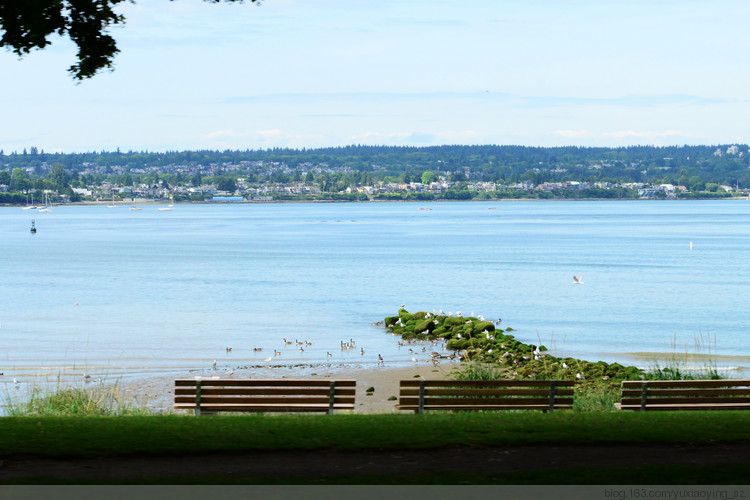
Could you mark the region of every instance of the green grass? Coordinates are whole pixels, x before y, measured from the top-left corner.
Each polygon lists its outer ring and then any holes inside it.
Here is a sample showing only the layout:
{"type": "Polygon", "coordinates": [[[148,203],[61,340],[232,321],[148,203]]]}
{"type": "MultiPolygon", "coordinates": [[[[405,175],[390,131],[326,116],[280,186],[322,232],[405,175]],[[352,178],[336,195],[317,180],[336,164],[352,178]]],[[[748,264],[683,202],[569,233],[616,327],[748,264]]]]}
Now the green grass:
{"type": "Polygon", "coordinates": [[[66,387],[55,390],[45,390],[38,388],[34,388],[28,397],[22,400],[17,400],[11,397],[6,398],[6,413],[10,416],[111,416],[144,415],[150,413],[143,404],[138,404],[122,395],[117,386],[109,387],[99,385],[91,387],[66,387]]]}
{"type": "Polygon", "coordinates": [[[484,446],[523,445],[538,443],[573,444],[656,443],[704,443],[750,441],[750,412],[735,411],[719,412],[609,412],[585,413],[560,411],[550,414],[527,412],[477,412],[454,414],[327,415],[239,416],[196,417],[177,416],[87,417],[7,417],[0,420],[0,456],[25,455],[44,457],[83,457],[161,454],[226,452],[253,450],[334,449],[341,450],[386,449],[423,449],[465,445],[484,446]]]}

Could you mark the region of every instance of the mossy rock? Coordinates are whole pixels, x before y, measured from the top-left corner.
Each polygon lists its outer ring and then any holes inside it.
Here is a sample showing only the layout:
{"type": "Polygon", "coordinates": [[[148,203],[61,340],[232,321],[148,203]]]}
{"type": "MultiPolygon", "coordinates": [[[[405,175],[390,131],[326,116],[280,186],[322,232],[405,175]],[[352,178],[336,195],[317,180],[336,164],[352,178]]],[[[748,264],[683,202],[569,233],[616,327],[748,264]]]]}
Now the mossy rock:
{"type": "Polygon", "coordinates": [[[430,319],[425,319],[418,321],[415,325],[415,331],[420,333],[425,331],[432,332],[435,326],[433,321],[430,319]]]}

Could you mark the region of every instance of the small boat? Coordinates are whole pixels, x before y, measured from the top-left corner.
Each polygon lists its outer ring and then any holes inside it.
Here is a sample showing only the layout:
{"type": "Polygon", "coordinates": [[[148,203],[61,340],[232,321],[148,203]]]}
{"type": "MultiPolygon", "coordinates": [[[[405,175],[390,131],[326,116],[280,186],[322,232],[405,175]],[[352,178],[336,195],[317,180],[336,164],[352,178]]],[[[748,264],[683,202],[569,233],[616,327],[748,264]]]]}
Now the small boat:
{"type": "Polygon", "coordinates": [[[24,210],[37,209],[33,202],[33,193],[31,196],[31,205],[28,204],[28,197],[27,200],[27,206],[23,207],[22,209],[24,210]]]}
{"type": "Polygon", "coordinates": [[[32,219],[31,224],[30,233],[32,234],[36,234],[37,230],[35,226],[35,221],[33,220],[32,219]]]}
{"type": "Polygon", "coordinates": [[[171,211],[174,207],[174,201],[172,197],[171,200],[170,204],[166,207],[161,207],[157,208],[157,210],[162,211],[171,211]]]}
{"type": "Polygon", "coordinates": [[[111,204],[107,205],[107,208],[117,208],[117,205],[115,203],[114,195],[113,195],[111,204]]]}
{"type": "Polygon", "coordinates": [[[45,192],[45,204],[42,206],[40,206],[36,209],[40,212],[48,212],[52,211],[48,198],[48,196],[45,192]]]}
{"type": "Polygon", "coordinates": [[[142,207],[136,206],[132,206],[128,209],[131,211],[138,211],[142,210],[142,207]]]}

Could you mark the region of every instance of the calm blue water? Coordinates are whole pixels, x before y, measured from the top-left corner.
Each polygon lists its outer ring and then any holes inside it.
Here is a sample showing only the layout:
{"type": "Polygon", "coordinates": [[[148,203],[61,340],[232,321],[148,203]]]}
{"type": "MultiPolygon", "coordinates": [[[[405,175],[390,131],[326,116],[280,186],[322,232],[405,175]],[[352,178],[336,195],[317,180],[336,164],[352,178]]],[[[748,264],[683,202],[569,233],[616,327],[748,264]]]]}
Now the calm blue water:
{"type": "Polygon", "coordinates": [[[697,335],[707,339],[712,353],[727,356],[719,364],[750,366],[750,313],[745,305],[750,294],[750,201],[701,202],[558,202],[181,205],[167,213],[146,205],[142,211],[96,206],[55,207],[49,214],[0,207],[0,369],[5,378],[75,371],[140,374],[209,367],[215,358],[222,365],[260,364],[277,349],[273,363],[376,363],[378,353],[389,363],[410,362],[412,355],[397,346],[396,338],[371,324],[395,313],[403,302],[410,311],[441,309],[504,319],[502,326],[512,326],[521,340],[547,345],[555,354],[648,365],[632,353],[670,353],[692,347],[697,335]],[[283,344],[283,339],[313,342],[303,351],[283,344]],[[340,351],[340,341],[354,339],[358,350],[340,351]],[[572,285],[573,274],[582,274],[584,285],[572,285]],[[29,234],[31,219],[36,219],[37,235],[29,234]]]}

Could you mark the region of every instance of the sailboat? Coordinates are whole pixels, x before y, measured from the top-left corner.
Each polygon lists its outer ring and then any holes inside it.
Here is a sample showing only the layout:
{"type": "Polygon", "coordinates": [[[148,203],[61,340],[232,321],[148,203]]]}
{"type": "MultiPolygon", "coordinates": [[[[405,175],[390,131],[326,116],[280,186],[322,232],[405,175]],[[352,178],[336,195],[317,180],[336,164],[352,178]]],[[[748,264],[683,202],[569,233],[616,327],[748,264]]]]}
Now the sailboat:
{"type": "Polygon", "coordinates": [[[157,210],[162,211],[170,211],[173,209],[174,205],[173,199],[172,197],[171,202],[167,207],[161,207],[157,208],[157,210]]]}
{"type": "Polygon", "coordinates": [[[117,205],[115,205],[115,200],[114,195],[113,193],[112,200],[112,201],[110,205],[107,205],[107,208],[117,208],[117,205]]]}
{"type": "Polygon", "coordinates": [[[46,192],[45,195],[45,204],[42,206],[40,206],[36,209],[40,212],[48,212],[52,211],[48,198],[48,194],[46,192]]]}
{"type": "Polygon", "coordinates": [[[27,210],[34,209],[38,208],[34,205],[33,198],[33,194],[32,192],[31,199],[31,205],[28,204],[28,195],[27,198],[27,206],[23,207],[23,210],[27,210]]]}

